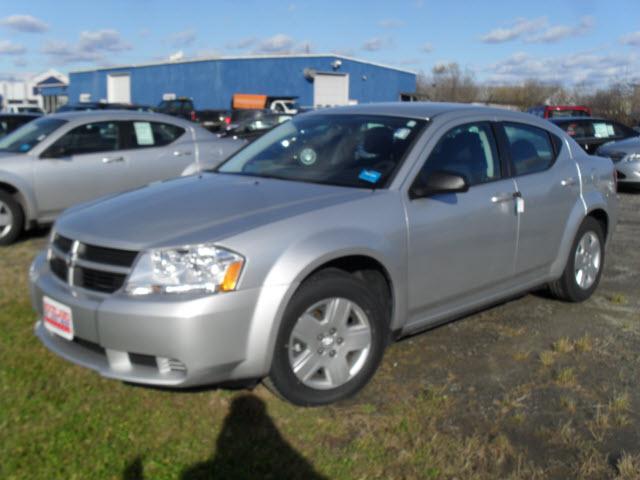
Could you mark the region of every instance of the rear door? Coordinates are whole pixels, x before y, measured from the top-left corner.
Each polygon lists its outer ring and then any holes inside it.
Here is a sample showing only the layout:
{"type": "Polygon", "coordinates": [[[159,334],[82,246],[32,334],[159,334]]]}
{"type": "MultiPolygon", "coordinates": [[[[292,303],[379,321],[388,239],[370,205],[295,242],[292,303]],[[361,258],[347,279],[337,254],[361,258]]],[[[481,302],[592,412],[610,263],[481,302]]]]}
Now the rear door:
{"type": "Polygon", "coordinates": [[[35,166],[34,176],[36,197],[40,211],[44,214],[54,214],[73,205],[108,194],[128,189],[128,156],[122,149],[122,123],[117,121],[102,121],[83,124],[72,129],[64,134],[42,153],[35,166]]]}
{"type": "Polygon", "coordinates": [[[521,123],[505,122],[501,124],[500,135],[509,158],[512,175],[515,181],[518,194],[522,199],[522,207],[518,214],[518,246],[515,270],[518,277],[525,282],[528,277],[535,278],[546,273],[556,257],[569,216],[579,197],[579,176],[576,163],[570,156],[565,142],[554,134],[542,128],[521,123]]]}
{"type": "Polygon", "coordinates": [[[182,171],[196,159],[196,153],[191,134],[185,128],[171,123],[142,120],[125,122],[124,129],[126,152],[129,159],[129,181],[132,188],[153,182],[179,176],[182,171]]]}

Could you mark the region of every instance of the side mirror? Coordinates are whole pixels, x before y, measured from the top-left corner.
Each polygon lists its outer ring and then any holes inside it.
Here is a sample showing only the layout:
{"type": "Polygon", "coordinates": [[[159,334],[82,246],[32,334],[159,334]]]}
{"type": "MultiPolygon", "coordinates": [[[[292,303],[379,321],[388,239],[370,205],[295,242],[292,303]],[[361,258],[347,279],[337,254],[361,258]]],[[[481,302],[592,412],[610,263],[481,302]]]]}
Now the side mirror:
{"type": "Polygon", "coordinates": [[[64,157],[68,155],[68,149],[63,145],[57,145],[55,144],[51,146],[41,154],[41,158],[47,159],[48,158],[52,158],[52,159],[64,157]]]}
{"type": "Polygon", "coordinates": [[[468,181],[464,175],[443,171],[431,172],[425,182],[419,176],[409,190],[410,199],[425,198],[435,194],[450,193],[460,193],[468,191],[469,187],[468,181]]]}

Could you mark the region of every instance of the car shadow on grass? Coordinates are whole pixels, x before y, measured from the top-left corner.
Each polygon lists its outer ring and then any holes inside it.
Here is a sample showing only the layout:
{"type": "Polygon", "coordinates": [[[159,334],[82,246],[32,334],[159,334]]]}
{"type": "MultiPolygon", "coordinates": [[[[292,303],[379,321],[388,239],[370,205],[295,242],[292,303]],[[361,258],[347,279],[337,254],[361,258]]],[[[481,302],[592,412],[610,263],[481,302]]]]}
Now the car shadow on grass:
{"type": "MultiPolygon", "coordinates": [[[[244,394],[234,399],[217,440],[210,459],[190,466],[182,472],[181,480],[218,479],[248,479],[252,478],[323,480],[326,478],[317,473],[309,462],[293,449],[282,436],[267,413],[264,402],[252,394],[244,394]]],[[[127,465],[122,475],[122,480],[145,480],[143,461],[138,457],[127,465]]]]}

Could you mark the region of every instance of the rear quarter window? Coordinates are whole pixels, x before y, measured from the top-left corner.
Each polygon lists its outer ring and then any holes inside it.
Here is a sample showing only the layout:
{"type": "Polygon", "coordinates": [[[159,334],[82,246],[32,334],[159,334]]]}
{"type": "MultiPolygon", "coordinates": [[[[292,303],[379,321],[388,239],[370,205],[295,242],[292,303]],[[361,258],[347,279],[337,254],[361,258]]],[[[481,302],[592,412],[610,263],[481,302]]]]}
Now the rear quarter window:
{"type": "Polygon", "coordinates": [[[518,176],[540,172],[546,170],[552,166],[562,145],[561,141],[552,141],[554,136],[544,129],[524,124],[512,123],[504,123],[503,126],[507,141],[514,174],[518,176]]]}

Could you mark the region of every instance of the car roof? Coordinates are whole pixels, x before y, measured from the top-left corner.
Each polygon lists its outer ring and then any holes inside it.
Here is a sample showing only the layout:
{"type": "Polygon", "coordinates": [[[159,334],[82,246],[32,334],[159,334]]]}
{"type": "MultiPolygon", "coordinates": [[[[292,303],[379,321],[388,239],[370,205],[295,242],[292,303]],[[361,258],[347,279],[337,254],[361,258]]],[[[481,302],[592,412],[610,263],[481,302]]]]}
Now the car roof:
{"type": "Polygon", "coordinates": [[[154,112],[118,109],[102,109],[98,110],[76,111],[69,111],[47,115],[50,118],[60,118],[68,121],[85,120],[99,121],[118,120],[157,120],[170,121],[174,123],[182,124],[187,122],[176,117],[154,112]]]}
{"type": "MultiPolygon", "coordinates": [[[[469,104],[457,103],[429,102],[389,102],[387,103],[373,103],[349,106],[326,108],[321,108],[305,114],[310,115],[328,113],[353,114],[362,114],[396,116],[420,119],[432,119],[439,115],[453,112],[475,114],[504,114],[505,112],[525,114],[504,109],[469,104]]],[[[532,116],[526,113],[527,117],[532,116]]]]}

